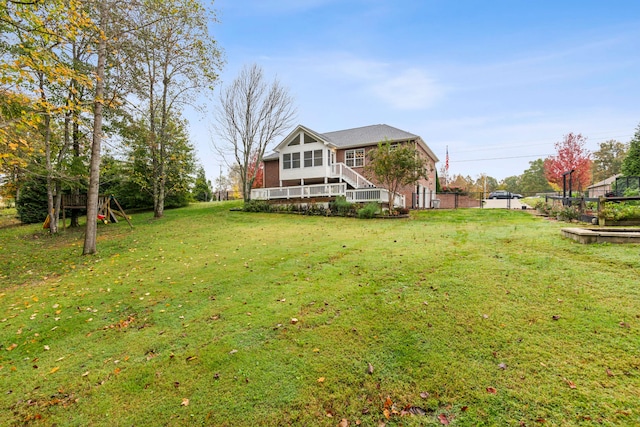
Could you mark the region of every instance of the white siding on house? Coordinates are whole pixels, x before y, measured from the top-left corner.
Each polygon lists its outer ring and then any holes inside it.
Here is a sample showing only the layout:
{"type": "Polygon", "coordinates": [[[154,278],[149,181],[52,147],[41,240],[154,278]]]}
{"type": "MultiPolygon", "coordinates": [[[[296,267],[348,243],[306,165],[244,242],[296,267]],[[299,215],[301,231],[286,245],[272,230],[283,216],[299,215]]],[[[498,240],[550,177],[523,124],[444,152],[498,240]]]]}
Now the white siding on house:
{"type": "MultiPolygon", "coordinates": [[[[294,144],[290,143],[282,147],[279,154],[280,158],[280,180],[294,180],[316,178],[322,178],[330,176],[330,149],[321,142],[310,142],[294,144]],[[285,168],[289,163],[284,161],[285,155],[292,155],[296,152],[300,157],[300,163],[298,168],[285,168]],[[305,166],[305,152],[311,152],[312,166],[305,166]],[[321,152],[321,159],[315,154],[319,149],[321,152]],[[317,166],[315,165],[321,161],[321,165],[317,166]]],[[[299,135],[296,135],[291,139],[298,142],[311,139],[309,137],[305,138],[302,131],[299,135]]]]}

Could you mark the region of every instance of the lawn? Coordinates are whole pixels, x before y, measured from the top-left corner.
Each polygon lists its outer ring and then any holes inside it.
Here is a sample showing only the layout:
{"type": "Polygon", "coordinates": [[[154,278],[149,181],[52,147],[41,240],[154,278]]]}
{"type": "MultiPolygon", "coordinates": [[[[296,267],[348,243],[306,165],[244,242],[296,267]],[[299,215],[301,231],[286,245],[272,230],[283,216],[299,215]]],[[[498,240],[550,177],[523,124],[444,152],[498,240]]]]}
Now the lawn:
{"type": "Polygon", "coordinates": [[[553,425],[640,425],[640,259],[638,245],[582,245],[560,237],[561,224],[520,211],[468,209],[414,212],[409,220],[364,220],[230,211],[237,203],[209,203],[166,212],[163,220],[154,220],[150,213],[133,214],[133,230],[125,223],[99,225],[98,255],[82,257],[83,231],[70,229],[58,236],[48,236],[39,225],[0,228],[0,425],[68,426],[194,425],[203,426],[292,426],[553,425]]]}

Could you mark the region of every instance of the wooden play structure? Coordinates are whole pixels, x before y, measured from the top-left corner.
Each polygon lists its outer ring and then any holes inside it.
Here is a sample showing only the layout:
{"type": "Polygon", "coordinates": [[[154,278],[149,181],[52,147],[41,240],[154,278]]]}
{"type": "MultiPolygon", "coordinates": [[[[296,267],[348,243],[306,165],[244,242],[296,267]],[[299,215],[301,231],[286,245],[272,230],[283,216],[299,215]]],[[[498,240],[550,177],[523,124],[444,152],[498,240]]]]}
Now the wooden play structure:
{"type": "MultiPolygon", "coordinates": [[[[113,223],[118,223],[117,215],[125,219],[131,228],[133,228],[129,218],[117,200],[113,195],[100,195],[98,201],[98,216],[97,220],[99,220],[106,224],[110,222],[113,223]],[[114,206],[112,208],[112,202],[114,206]]],[[[75,210],[73,209],[84,210],[87,208],[87,194],[75,195],[70,195],[62,194],[61,209],[63,216],[63,228],[66,228],[66,222],[65,209],[75,210]]]]}

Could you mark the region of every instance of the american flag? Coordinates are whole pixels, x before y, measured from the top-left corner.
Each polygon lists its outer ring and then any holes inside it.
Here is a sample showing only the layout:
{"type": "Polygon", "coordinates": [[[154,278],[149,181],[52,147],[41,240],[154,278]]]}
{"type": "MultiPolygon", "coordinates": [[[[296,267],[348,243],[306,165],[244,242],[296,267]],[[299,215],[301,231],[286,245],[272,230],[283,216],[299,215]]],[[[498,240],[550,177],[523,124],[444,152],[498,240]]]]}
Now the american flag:
{"type": "Polygon", "coordinates": [[[448,145],[446,148],[446,153],[445,166],[445,170],[448,171],[449,169],[449,162],[448,145]]]}

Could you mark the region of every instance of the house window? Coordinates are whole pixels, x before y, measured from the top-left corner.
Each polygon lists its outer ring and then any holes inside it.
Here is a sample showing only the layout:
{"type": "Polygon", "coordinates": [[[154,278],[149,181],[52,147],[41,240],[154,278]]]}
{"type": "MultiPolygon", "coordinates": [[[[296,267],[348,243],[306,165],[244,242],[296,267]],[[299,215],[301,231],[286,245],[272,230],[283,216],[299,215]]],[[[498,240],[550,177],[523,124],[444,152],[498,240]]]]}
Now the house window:
{"type": "Polygon", "coordinates": [[[364,148],[359,149],[349,150],[345,151],[345,162],[347,166],[352,167],[364,167],[364,162],[365,152],[364,148]]]}
{"type": "Polygon", "coordinates": [[[311,151],[305,151],[304,154],[304,167],[322,166],[322,150],[315,150],[311,151]]]}
{"type": "Polygon", "coordinates": [[[287,154],[283,154],[283,169],[301,168],[300,167],[300,153],[285,153],[287,154]]]}

